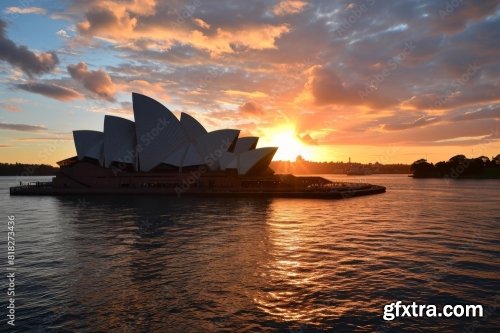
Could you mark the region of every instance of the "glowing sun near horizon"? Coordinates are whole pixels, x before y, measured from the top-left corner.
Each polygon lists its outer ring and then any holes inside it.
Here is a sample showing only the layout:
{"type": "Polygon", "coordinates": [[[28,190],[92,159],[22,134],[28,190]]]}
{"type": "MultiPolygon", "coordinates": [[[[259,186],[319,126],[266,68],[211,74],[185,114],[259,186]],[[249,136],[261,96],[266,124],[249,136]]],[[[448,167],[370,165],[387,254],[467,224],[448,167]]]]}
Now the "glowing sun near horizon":
{"type": "Polygon", "coordinates": [[[306,159],[311,157],[311,148],[300,140],[294,126],[289,125],[276,128],[266,135],[263,141],[264,141],[266,146],[274,146],[278,148],[273,160],[291,161],[295,161],[298,155],[300,155],[306,159]]]}

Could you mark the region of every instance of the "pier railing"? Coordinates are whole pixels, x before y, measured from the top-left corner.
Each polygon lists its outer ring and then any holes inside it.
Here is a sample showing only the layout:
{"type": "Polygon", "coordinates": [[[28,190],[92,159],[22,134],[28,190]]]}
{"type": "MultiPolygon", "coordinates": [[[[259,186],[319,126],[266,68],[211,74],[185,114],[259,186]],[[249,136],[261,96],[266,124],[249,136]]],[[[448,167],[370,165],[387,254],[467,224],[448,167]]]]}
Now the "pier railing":
{"type": "Polygon", "coordinates": [[[28,183],[24,183],[26,184],[21,183],[18,186],[10,187],[10,193],[22,192],[22,191],[30,189],[45,189],[52,188],[52,182],[30,182],[28,183]]]}

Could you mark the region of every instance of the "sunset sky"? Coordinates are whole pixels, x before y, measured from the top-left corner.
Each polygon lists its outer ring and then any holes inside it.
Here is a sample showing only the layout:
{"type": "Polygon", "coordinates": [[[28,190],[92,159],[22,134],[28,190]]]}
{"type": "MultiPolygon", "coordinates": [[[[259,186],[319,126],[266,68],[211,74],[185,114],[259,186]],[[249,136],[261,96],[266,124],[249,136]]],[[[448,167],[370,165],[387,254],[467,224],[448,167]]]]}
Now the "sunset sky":
{"type": "Polygon", "coordinates": [[[297,0],[269,1],[193,0],[184,1],[126,0],[66,1],[2,1],[0,24],[0,162],[32,162],[53,164],[57,161],[75,155],[71,131],[78,129],[102,130],[104,114],[112,114],[132,119],[131,91],[140,92],[159,100],[177,115],[185,111],[198,119],[207,129],[238,128],[245,135],[261,136],[260,146],[276,145],[280,147],[274,159],[294,159],[298,154],[315,161],[347,161],[394,163],[410,163],[421,158],[436,162],[460,153],[471,157],[500,154],[500,1],[301,1],[297,0]]]}

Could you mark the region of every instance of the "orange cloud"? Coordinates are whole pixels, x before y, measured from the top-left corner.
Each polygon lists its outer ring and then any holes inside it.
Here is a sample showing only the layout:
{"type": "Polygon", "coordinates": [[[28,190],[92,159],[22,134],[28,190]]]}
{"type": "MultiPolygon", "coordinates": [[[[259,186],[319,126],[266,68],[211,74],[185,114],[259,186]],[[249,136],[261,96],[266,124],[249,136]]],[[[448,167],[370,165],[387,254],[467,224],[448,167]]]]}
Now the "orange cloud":
{"type": "Polygon", "coordinates": [[[254,91],[250,92],[235,90],[226,90],[224,91],[227,95],[232,96],[236,96],[248,98],[266,98],[268,95],[266,93],[259,91],[254,91]]]}
{"type": "Polygon", "coordinates": [[[79,32],[84,35],[108,37],[114,40],[115,38],[119,39],[126,38],[133,33],[137,25],[137,15],[148,16],[155,13],[156,0],[134,0],[125,4],[120,2],[106,0],[99,2],[96,6],[92,5],[86,11],[85,16],[85,20],[76,25],[79,32]]]}
{"type": "Polygon", "coordinates": [[[227,29],[223,28],[216,28],[214,33],[206,34],[196,28],[209,29],[210,25],[200,18],[192,19],[196,26],[178,25],[180,24],[165,25],[155,21],[147,22],[145,18],[154,12],[154,6],[150,6],[148,10],[139,11],[137,6],[124,6],[110,1],[106,1],[96,6],[92,6],[86,11],[84,20],[76,25],[78,30],[83,36],[93,36],[105,39],[112,42],[128,45],[131,43],[143,40],[157,41],[167,47],[177,42],[209,51],[212,56],[218,56],[224,53],[233,53],[236,46],[257,50],[270,49],[276,48],[275,40],[290,30],[287,24],[274,25],[268,24],[252,25],[242,28],[227,29]]]}
{"type": "Polygon", "coordinates": [[[272,8],[272,12],[276,15],[278,16],[282,16],[291,14],[295,14],[301,12],[306,4],[304,1],[296,0],[282,0],[272,8]]]}
{"type": "Polygon", "coordinates": [[[206,22],[203,20],[199,18],[195,18],[194,21],[200,28],[206,29],[210,29],[210,25],[206,22]]]}
{"type": "Polygon", "coordinates": [[[78,24],[77,28],[79,32],[85,35],[90,35],[105,36],[112,39],[119,38],[125,38],[133,32],[137,22],[136,18],[131,18],[127,12],[122,11],[122,16],[118,16],[120,12],[114,12],[108,8],[98,7],[93,7],[86,14],[86,20],[78,24]]]}
{"type": "Polygon", "coordinates": [[[239,111],[243,113],[244,114],[252,116],[259,116],[263,114],[264,110],[262,106],[253,101],[248,101],[239,107],[239,111]]]}
{"type": "Polygon", "coordinates": [[[89,71],[87,64],[81,62],[74,65],[70,65],[66,68],[70,74],[72,78],[82,83],[86,89],[96,94],[96,95],[109,101],[114,101],[114,94],[116,90],[115,86],[112,81],[110,76],[105,72],[103,70],[89,71]]]}
{"type": "Polygon", "coordinates": [[[193,45],[194,47],[208,50],[212,55],[217,56],[223,53],[233,53],[233,45],[237,45],[256,50],[271,49],[275,48],[275,40],[285,33],[289,31],[288,26],[284,25],[277,26],[267,25],[262,26],[252,27],[241,30],[229,31],[218,28],[214,36],[206,35],[200,31],[196,30],[187,33],[181,34],[176,37],[172,35],[172,39],[177,40],[180,42],[193,45]]]}

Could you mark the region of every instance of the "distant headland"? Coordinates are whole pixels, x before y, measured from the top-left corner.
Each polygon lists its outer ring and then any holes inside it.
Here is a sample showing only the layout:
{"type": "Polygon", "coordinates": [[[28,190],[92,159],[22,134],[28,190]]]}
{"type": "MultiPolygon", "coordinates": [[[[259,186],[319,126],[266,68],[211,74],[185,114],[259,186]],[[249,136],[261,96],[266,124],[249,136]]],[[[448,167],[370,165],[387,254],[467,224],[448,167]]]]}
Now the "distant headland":
{"type": "Polygon", "coordinates": [[[500,154],[491,159],[485,156],[481,156],[476,158],[468,158],[464,155],[455,155],[447,161],[442,161],[435,164],[430,163],[423,159],[418,160],[413,163],[410,168],[414,178],[445,178],[466,179],[470,178],[475,179],[500,179],[500,154]]]}
{"type": "Polygon", "coordinates": [[[50,165],[44,164],[34,164],[12,163],[0,163],[0,176],[52,176],[56,174],[60,167],[55,167],[50,165]]]}
{"type": "Polygon", "coordinates": [[[275,172],[284,174],[288,173],[305,175],[306,174],[357,174],[361,175],[376,174],[410,174],[410,165],[406,164],[382,164],[377,162],[365,164],[354,162],[345,162],[341,161],[335,162],[320,162],[308,161],[299,155],[295,161],[272,161],[270,166],[275,172]]]}

